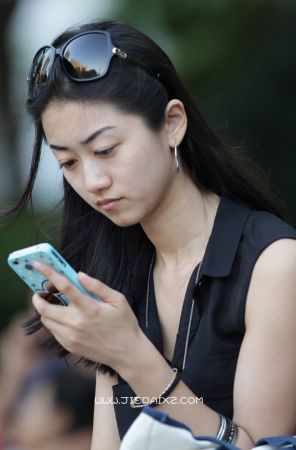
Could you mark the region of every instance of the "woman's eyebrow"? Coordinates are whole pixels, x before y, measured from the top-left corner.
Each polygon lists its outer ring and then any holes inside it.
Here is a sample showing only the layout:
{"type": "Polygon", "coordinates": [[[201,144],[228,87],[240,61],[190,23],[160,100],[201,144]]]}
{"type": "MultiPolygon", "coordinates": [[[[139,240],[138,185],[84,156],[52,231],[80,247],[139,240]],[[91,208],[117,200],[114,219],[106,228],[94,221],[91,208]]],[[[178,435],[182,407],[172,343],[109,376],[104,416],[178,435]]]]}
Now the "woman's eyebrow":
{"type": "MultiPolygon", "coordinates": [[[[89,136],[87,138],[80,142],[80,145],[85,145],[89,143],[104,132],[110,129],[114,129],[116,127],[114,126],[105,126],[95,131],[89,136]]],[[[53,144],[49,144],[50,148],[56,150],[63,151],[68,149],[69,148],[65,146],[61,146],[53,144]]]]}

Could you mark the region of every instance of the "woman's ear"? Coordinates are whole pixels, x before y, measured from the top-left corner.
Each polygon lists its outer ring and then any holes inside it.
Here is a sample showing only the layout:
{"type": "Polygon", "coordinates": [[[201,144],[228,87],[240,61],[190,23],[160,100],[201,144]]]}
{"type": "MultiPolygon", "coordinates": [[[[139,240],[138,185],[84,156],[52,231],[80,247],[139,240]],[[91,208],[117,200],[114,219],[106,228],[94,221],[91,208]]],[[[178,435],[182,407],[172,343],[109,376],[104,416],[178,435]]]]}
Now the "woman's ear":
{"type": "Polygon", "coordinates": [[[182,141],[187,129],[187,117],[183,103],[177,99],[173,99],[168,102],[166,107],[165,114],[165,125],[167,133],[168,145],[172,148],[179,145],[182,141]]]}

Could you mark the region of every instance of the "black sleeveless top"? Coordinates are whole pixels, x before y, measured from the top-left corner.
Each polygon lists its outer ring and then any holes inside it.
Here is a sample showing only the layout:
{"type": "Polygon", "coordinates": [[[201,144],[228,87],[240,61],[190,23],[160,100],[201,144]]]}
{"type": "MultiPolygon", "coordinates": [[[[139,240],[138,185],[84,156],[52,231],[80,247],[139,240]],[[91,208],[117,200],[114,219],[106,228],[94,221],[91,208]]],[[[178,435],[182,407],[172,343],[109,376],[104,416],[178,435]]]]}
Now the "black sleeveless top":
{"type": "MultiPolygon", "coordinates": [[[[245,303],[253,268],[261,252],[274,241],[283,238],[296,238],[296,230],[271,213],[250,209],[226,196],[222,196],[216,215],[212,232],[206,250],[199,276],[199,282],[195,285],[196,268],[192,273],[186,293],[181,314],[171,366],[181,368],[183,360],[188,322],[192,298],[196,299],[185,368],[182,374],[182,379],[197,397],[202,397],[205,404],[217,412],[232,418],[233,414],[233,386],[238,356],[245,332],[245,303]]],[[[163,355],[163,344],[152,280],[149,307],[149,328],[145,326],[147,280],[151,257],[141,257],[137,265],[140,271],[132,276],[133,296],[133,307],[143,331],[163,355]]],[[[113,397],[116,419],[121,439],[130,425],[140,412],[141,408],[131,408],[129,404],[130,398],[136,395],[123,379],[119,378],[118,384],[113,387],[113,397]]]]}

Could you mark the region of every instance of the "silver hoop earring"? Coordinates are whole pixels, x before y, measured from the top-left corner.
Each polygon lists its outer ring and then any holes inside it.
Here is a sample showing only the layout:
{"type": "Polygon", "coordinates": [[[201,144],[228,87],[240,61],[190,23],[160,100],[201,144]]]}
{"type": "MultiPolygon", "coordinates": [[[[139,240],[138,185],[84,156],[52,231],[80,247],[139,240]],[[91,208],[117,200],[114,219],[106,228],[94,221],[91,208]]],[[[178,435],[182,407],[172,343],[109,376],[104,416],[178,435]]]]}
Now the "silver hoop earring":
{"type": "Polygon", "coordinates": [[[178,156],[178,149],[176,145],[174,147],[174,155],[175,161],[177,172],[179,172],[180,168],[180,166],[178,156]]]}

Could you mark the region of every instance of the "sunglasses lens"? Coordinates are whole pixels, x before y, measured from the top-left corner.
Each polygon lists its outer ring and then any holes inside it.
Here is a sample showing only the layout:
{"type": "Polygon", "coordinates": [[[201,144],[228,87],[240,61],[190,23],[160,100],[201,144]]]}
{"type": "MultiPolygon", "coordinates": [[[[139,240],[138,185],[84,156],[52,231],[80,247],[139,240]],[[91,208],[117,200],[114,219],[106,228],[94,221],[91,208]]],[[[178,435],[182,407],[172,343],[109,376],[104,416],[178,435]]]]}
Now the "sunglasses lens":
{"type": "Polygon", "coordinates": [[[75,79],[85,79],[83,80],[102,77],[107,71],[112,54],[109,49],[109,44],[106,34],[87,34],[71,41],[65,48],[63,52],[63,60],[64,68],[71,77],[75,79]]]}
{"type": "Polygon", "coordinates": [[[49,47],[45,47],[40,49],[33,60],[31,72],[29,78],[29,96],[34,97],[39,94],[40,86],[45,82],[46,82],[50,74],[51,68],[53,64],[55,56],[55,52],[53,48],[49,47]]]}

